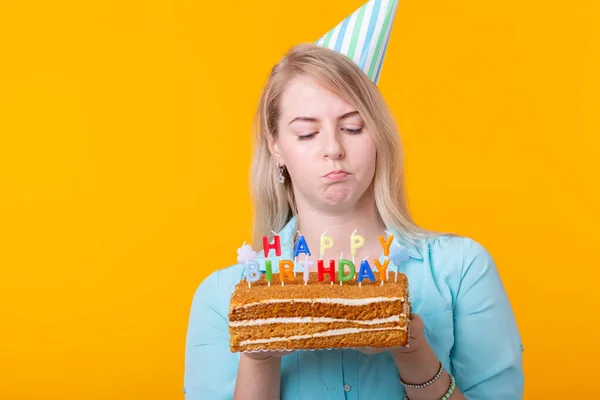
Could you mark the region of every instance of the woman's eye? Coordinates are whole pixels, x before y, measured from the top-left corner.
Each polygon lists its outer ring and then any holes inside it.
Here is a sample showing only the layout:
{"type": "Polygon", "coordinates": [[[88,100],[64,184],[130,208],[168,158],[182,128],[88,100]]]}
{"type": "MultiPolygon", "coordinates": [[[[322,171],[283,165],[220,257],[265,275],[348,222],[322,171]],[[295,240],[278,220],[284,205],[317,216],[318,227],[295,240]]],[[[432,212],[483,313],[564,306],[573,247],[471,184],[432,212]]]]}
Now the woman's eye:
{"type": "Polygon", "coordinates": [[[363,128],[358,128],[354,129],[348,128],[344,128],[344,130],[350,134],[360,134],[362,132],[363,128]]]}
{"type": "Polygon", "coordinates": [[[298,135],[298,140],[308,140],[312,139],[315,135],[313,132],[312,134],[302,135],[298,135]]]}

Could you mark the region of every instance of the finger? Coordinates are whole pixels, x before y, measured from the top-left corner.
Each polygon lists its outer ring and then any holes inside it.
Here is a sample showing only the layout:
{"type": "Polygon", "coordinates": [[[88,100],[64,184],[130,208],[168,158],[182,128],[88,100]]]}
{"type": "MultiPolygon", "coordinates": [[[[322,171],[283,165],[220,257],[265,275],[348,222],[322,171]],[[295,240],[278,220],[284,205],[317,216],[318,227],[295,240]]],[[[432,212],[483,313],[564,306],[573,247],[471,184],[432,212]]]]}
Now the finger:
{"type": "Polygon", "coordinates": [[[410,326],[410,336],[413,337],[417,337],[422,334],[422,333],[424,329],[424,323],[421,317],[417,314],[413,314],[411,315],[410,326]]]}
{"type": "Polygon", "coordinates": [[[423,321],[419,314],[413,313],[411,313],[410,318],[411,322],[415,321],[416,322],[422,323],[423,321]]]}

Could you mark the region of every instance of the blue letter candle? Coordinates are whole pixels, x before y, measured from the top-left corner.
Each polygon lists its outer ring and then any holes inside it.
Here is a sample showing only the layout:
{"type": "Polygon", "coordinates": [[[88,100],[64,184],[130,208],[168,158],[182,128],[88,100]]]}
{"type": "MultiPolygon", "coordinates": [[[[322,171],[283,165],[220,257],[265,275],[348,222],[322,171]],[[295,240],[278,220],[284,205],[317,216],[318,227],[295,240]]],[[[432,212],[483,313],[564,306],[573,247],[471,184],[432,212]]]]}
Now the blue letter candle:
{"type": "Polygon", "coordinates": [[[248,283],[249,287],[251,282],[257,282],[260,278],[261,274],[260,269],[258,262],[254,261],[249,261],[245,266],[245,276],[248,283]]]}
{"type": "Polygon", "coordinates": [[[298,257],[299,254],[303,253],[308,255],[309,257],[311,254],[305,239],[304,236],[299,236],[297,241],[296,244],[294,252],[294,257],[298,257]]]}
{"type": "Polygon", "coordinates": [[[362,260],[361,263],[358,275],[358,282],[361,283],[364,278],[369,278],[373,283],[375,280],[375,278],[371,268],[367,260],[362,260]]]}

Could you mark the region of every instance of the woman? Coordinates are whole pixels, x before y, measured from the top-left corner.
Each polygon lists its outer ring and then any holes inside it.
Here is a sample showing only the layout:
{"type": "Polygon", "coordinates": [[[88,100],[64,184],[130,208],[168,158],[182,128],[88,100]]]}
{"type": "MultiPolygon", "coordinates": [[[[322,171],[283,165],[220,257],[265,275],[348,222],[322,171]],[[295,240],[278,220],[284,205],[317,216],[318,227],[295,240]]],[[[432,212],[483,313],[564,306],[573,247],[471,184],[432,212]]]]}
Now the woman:
{"type": "Polygon", "coordinates": [[[403,267],[409,281],[413,311],[410,347],[383,350],[353,349],[280,353],[230,353],[227,316],[230,294],[243,275],[243,266],[237,265],[214,272],[200,286],[193,300],[187,339],[185,382],[187,400],[208,399],[402,399],[404,395],[413,400],[440,399],[521,399],[523,393],[522,348],[513,313],[492,258],[483,247],[471,239],[426,231],[412,221],[406,203],[400,140],[393,119],[376,87],[356,64],[342,54],[311,44],[295,46],[272,70],[259,105],[256,122],[257,141],[254,154],[252,187],[255,207],[254,243],[262,243],[261,238],[279,232],[284,253],[292,250],[297,231],[301,231],[311,248],[318,248],[320,234],[326,230],[337,246],[330,257],[350,252],[348,237],[357,228],[368,244],[357,250],[356,258],[380,258],[381,249],[376,236],[394,233],[396,243],[405,247],[410,258],[403,267]]]}

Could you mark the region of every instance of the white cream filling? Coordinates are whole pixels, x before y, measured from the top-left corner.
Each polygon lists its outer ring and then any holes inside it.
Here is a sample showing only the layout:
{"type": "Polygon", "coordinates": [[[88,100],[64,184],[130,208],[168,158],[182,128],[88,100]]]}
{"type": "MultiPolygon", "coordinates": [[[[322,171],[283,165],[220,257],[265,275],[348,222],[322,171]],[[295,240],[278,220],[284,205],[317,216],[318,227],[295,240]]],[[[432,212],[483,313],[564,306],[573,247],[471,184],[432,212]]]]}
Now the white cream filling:
{"type": "Polygon", "coordinates": [[[261,339],[247,340],[240,342],[240,346],[255,344],[295,340],[307,339],[319,337],[337,336],[365,332],[393,330],[406,330],[406,327],[392,327],[388,328],[351,328],[335,329],[322,332],[318,332],[313,334],[309,334],[281,337],[265,338],[261,339]]]}
{"type": "Polygon", "coordinates": [[[312,303],[333,304],[353,306],[359,306],[383,302],[404,301],[404,297],[374,297],[370,298],[349,299],[345,298],[320,298],[310,299],[306,298],[298,299],[272,299],[250,303],[238,307],[250,307],[258,305],[281,303],[288,303],[292,302],[299,303],[312,303]]]}
{"type": "Polygon", "coordinates": [[[292,324],[315,323],[325,323],[344,322],[361,324],[366,325],[372,325],[395,322],[399,321],[401,316],[406,316],[404,314],[384,318],[365,320],[353,320],[341,318],[317,317],[282,317],[236,321],[230,321],[229,326],[233,327],[254,326],[272,324],[292,324]]]}

